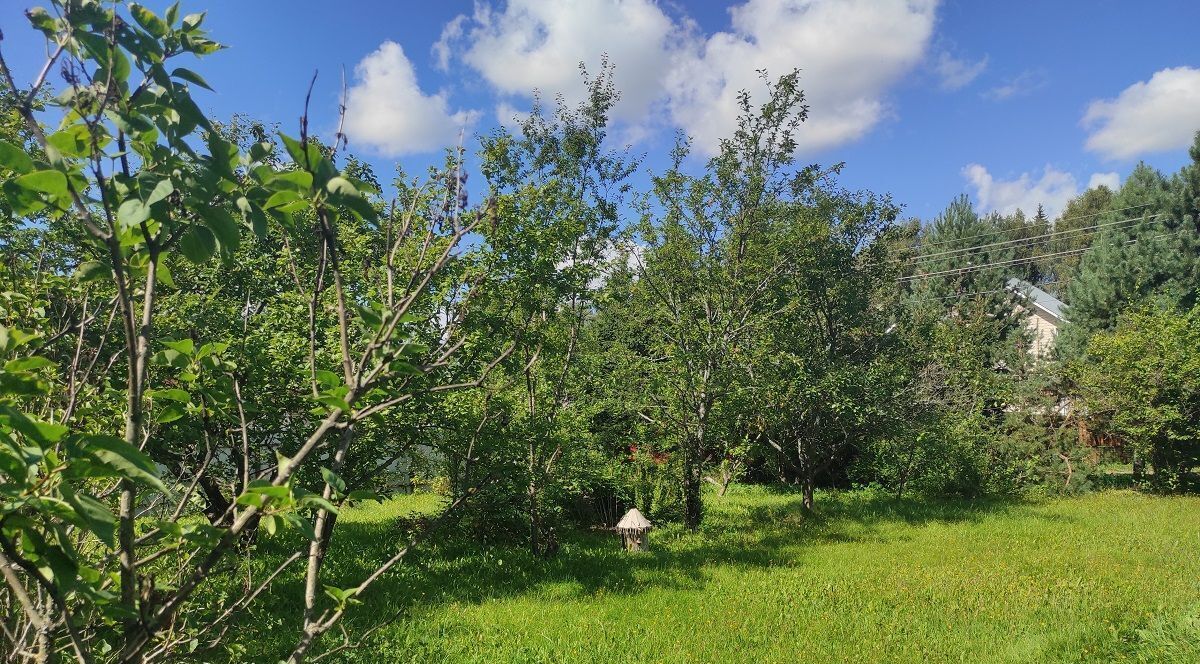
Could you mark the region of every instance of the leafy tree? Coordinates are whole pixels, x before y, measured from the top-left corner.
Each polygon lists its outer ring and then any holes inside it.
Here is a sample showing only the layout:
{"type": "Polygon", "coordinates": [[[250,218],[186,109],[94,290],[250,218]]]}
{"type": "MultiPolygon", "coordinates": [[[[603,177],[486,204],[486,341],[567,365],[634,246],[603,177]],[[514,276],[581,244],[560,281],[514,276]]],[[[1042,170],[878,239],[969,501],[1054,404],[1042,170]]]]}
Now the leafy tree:
{"type": "Polygon", "coordinates": [[[1140,459],[1148,461],[1154,472],[1153,484],[1160,489],[1177,489],[1183,486],[1187,473],[1200,462],[1200,308],[1185,314],[1177,313],[1169,304],[1165,306],[1137,308],[1122,315],[1115,330],[1098,334],[1091,339],[1086,356],[1073,366],[1072,372],[1080,390],[1082,406],[1099,425],[1124,439],[1140,459]]]}
{"type": "Polygon", "coordinates": [[[778,453],[788,476],[802,485],[804,506],[812,509],[817,479],[830,475],[869,439],[892,425],[896,399],[904,387],[899,367],[888,354],[895,346],[887,333],[894,303],[896,263],[888,258],[889,234],[898,211],[890,199],[863,192],[848,192],[818,181],[792,209],[787,231],[793,237],[779,248],[798,256],[793,267],[773,287],[777,312],[764,323],[751,351],[754,358],[747,389],[755,393],[754,441],[778,453]]]}
{"type": "Polygon", "coordinates": [[[701,490],[705,463],[712,451],[713,413],[728,398],[747,367],[746,353],[754,332],[778,309],[773,287],[798,259],[798,254],[780,250],[789,205],[787,195],[804,190],[814,171],[787,172],[794,159],[794,131],[807,114],[796,71],[769,85],[769,98],[755,110],[747,93],[740,95],[741,116],[733,137],[722,141],[719,154],[708,162],[703,176],[687,175],[682,168],[689,148],[682,140],[673,151],[673,167],[654,179],[653,197],[636,237],[645,249],[638,271],[638,286],[632,307],[645,309],[648,326],[640,343],[647,352],[640,356],[642,387],[650,403],[644,415],[670,434],[681,459],[685,499],[685,524],[696,529],[702,518],[701,490]]]}
{"type": "MultiPolygon", "coordinates": [[[[487,219],[486,211],[431,205],[426,195],[414,195],[405,211],[384,214],[370,174],[354,161],[335,167],[338,144],[322,146],[301,122],[299,138],[255,136],[245,151],[200,112],[191,91],[208,85],[196,72],[172,64],[181,55],[204,56],[222,48],[206,35],[203,14],[181,16],[177,4],[160,16],[141,6],[73,0],[27,14],[51,47],[41,74],[27,90],[7,95],[3,118],[20,117],[24,127],[0,142],[5,218],[33,253],[11,251],[0,329],[0,473],[0,554],[11,646],[42,662],[69,651],[79,662],[105,656],[128,662],[172,659],[183,649],[220,644],[229,620],[257,599],[258,591],[213,604],[201,592],[229,580],[221,563],[259,529],[272,539],[281,528],[304,533],[308,542],[256,583],[263,589],[294,560],[307,560],[300,630],[288,660],[301,662],[373,582],[405,558],[406,546],[347,589],[328,585],[323,565],[340,508],[361,497],[342,477],[370,439],[399,407],[482,384],[490,368],[512,351],[462,353],[471,340],[460,330],[478,263],[461,242],[487,219]],[[62,71],[66,87],[44,114],[36,102],[53,71],[62,71]],[[205,494],[209,519],[197,518],[196,492],[205,494]],[[58,122],[52,131],[42,121],[49,112],[58,122]]],[[[9,91],[18,89],[2,57],[0,69],[9,91]]]]}
{"type": "MultiPolygon", "coordinates": [[[[627,180],[637,166],[624,152],[607,148],[608,113],[619,98],[611,82],[611,72],[606,63],[599,76],[591,78],[582,70],[590,95],[578,108],[569,108],[562,100],[550,117],[538,105],[523,123],[519,136],[501,128],[484,140],[485,175],[495,196],[496,222],[485,231],[493,251],[488,270],[492,277],[484,305],[494,316],[495,331],[520,330],[516,350],[491,382],[498,390],[510,392],[493,403],[504,408],[507,438],[524,443],[507,479],[512,486],[521,482],[529,543],[535,554],[553,550],[553,513],[558,507],[543,494],[567,479],[557,471],[565,464],[578,463],[586,453],[585,437],[588,402],[580,396],[589,377],[580,368],[580,356],[589,352],[587,327],[595,312],[594,297],[612,258],[619,209],[630,189],[627,180]]],[[[501,516],[494,511],[480,516],[498,522],[501,516]]]]}

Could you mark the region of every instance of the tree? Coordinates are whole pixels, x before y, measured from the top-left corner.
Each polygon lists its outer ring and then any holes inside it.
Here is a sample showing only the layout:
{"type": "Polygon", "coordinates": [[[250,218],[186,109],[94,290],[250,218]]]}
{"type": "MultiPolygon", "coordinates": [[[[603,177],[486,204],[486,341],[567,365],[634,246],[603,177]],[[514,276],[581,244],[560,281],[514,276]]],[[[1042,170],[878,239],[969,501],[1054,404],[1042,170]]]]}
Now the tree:
{"type": "Polygon", "coordinates": [[[756,393],[753,440],[777,453],[793,479],[802,486],[804,506],[812,509],[817,479],[832,472],[836,463],[844,466],[848,455],[890,424],[896,400],[904,386],[888,353],[895,345],[886,333],[893,314],[895,279],[899,267],[888,252],[891,232],[898,209],[887,197],[836,189],[831,182],[817,182],[792,209],[786,231],[793,236],[779,248],[798,255],[793,268],[772,286],[776,313],[763,323],[752,347],[748,390],[756,393]]]}
{"type": "Polygon", "coordinates": [[[1068,321],[1056,346],[1064,357],[1078,357],[1085,351],[1087,340],[1096,333],[1113,330],[1121,313],[1127,306],[1144,304],[1152,298],[1165,297],[1182,309],[1188,309],[1195,303],[1200,281],[1200,231],[1195,203],[1196,174],[1200,169],[1200,149],[1192,149],[1193,162],[1170,180],[1144,164],[1139,164],[1113,199],[1106,220],[1112,222],[1128,219],[1125,223],[1114,223],[1102,229],[1090,249],[1083,255],[1078,273],[1067,291],[1069,304],[1068,321]]]}
{"type": "Polygon", "coordinates": [[[1107,223],[1104,218],[1111,206],[1114,193],[1103,184],[1090,189],[1070,200],[1053,225],[1053,237],[1046,248],[1046,254],[1062,254],[1045,258],[1042,263],[1042,269],[1047,276],[1047,283],[1043,288],[1061,298],[1066,297],[1071,283],[1078,271],[1083,252],[1091,246],[1097,233],[1097,226],[1107,223]]]}
{"type": "Polygon", "coordinates": [[[1154,472],[1153,484],[1160,489],[1179,489],[1184,485],[1188,471],[1200,463],[1200,307],[1185,314],[1178,313],[1168,304],[1164,306],[1136,308],[1122,315],[1115,330],[1097,334],[1091,339],[1086,356],[1072,366],[1072,374],[1078,386],[1083,408],[1097,426],[1117,434],[1129,444],[1138,458],[1148,461],[1154,472]]]}
{"type": "Polygon", "coordinates": [[[501,128],[484,140],[485,174],[495,196],[496,222],[485,231],[493,251],[488,270],[493,277],[480,305],[494,314],[495,331],[520,330],[515,351],[491,384],[510,394],[493,402],[498,406],[507,403],[505,433],[513,440],[524,441],[519,468],[531,550],[544,554],[555,545],[550,537],[553,506],[546,505],[545,490],[554,486],[561,465],[583,454],[587,400],[580,398],[588,377],[580,371],[580,356],[590,351],[586,327],[594,314],[596,293],[612,259],[619,210],[630,188],[626,181],[638,165],[624,152],[607,148],[608,113],[620,97],[612,86],[610,69],[606,63],[594,80],[580,67],[590,96],[575,109],[561,101],[550,117],[537,105],[523,123],[519,136],[501,128]]]}
{"type": "Polygon", "coordinates": [[[769,85],[768,99],[756,110],[745,92],[739,98],[741,113],[735,135],[721,142],[719,154],[708,162],[703,176],[686,175],[682,166],[688,154],[688,143],[680,141],[673,152],[673,167],[654,179],[653,195],[636,238],[646,248],[637,270],[638,286],[632,308],[645,308],[648,325],[640,342],[648,352],[640,358],[643,391],[651,403],[650,412],[641,414],[669,432],[677,446],[683,473],[686,526],[695,529],[702,520],[701,490],[705,461],[710,457],[713,412],[727,397],[746,369],[748,346],[756,331],[777,308],[772,288],[793,267],[798,255],[780,250],[781,228],[786,225],[787,197],[803,191],[815,175],[812,169],[788,173],[794,159],[794,131],[807,115],[796,71],[769,85]]]}
{"type": "MultiPolygon", "coordinates": [[[[68,652],[83,663],[108,651],[125,663],[171,659],[183,648],[218,646],[230,624],[289,564],[307,561],[298,636],[288,661],[301,662],[371,584],[405,558],[406,545],[348,588],[328,586],[323,564],[341,507],[362,498],[342,477],[380,422],[407,404],[478,386],[513,347],[502,344],[467,354],[463,323],[480,262],[461,243],[487,220],[487,210],[435,204],[446,189],[436,183],[385,213],[369,173],[351,160],[337,168],[340,139],[326,146],[308,134],[306,110],[297,137],[258,137],[243,151],[199,111],[191,90],[209,86],[195,71],[168,66],[180,55],[204,56],[222,48],[203,30],[204,14],[181,16],[176,4],[161,17],[141,6],[73,0],[27,14],[51,47],[42,72],[28,89],[7,97],[3,117],[20,116],[24,133],[0,143],[6,218],[38,256],[9,261],[0,337],[0,567],[4,572],[5,638],[37,662],[68,652]],[[229,579],[221,563],[261,530],[270,539],[282,528],[306,535],[295,553],[228,602],[209,604],[201,591],[229,579]],[[275,341],[303,352],[260,362],[255,354],[274,351],[255,330],[263,311],[281,333],[275,341]],[[58,129],[48,130],[36,101],[54,70],[63,72],[66,88],[49,110],[58,129]],[[196,491],[205,492],[209,519],[199,518],[196,491]],[[183,329],[182,318],[194,315],[211,327],[183,329]],[[281,371],[281,386],[254,373],[281,371]],[[273,423],[251,406],[278,409],[273,423]],[[303,378],[279,367],[299,360],[303,378]],[[259,389],[281,398],[278,403],[248,392],[259,389]]],[[[9,91],[18,89],[2,56],[0,70],[9,91]]]]}

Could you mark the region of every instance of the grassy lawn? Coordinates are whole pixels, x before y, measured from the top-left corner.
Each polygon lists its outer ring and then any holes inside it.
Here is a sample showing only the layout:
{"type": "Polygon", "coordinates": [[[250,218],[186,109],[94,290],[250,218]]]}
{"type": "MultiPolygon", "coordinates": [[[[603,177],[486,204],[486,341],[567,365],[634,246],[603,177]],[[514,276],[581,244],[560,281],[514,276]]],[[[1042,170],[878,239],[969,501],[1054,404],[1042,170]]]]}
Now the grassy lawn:
{"type": "MultiPolygon", "coordinates": [[[[653,532],[650,552],[630,555],[617,551],[616,538],[588,533],[568,539],[557,557],[546,562],[514,549],[473,550],[444,544],[424,550],[410,565],[375,586],[349,626],[363,628],[378,617],[401,615],[357,648],[333,656],[334,661],[357,662],[645,662],[828,662],[963,662],[1200,661],[1200,497],[1150,497],[1126,491],[1108,491],[1079,498],[1038,501],[934,502],[916,499],[899,501],[864,493],[818,494],[816,515],[804,517],[798,494],[755,487],[735,487],[725,499],[710,497],[708,519],[699,534],[668,526],[653,532]]],[[[396,545],[395,516],[435,507],[430,496],[415,496],[347,513],[346,534],[331,559],[348,581],[396,545]]],[[[244,658],[270,660],[296,634],[289,624],[259,633],[244,658]]],[[[274,604],[299,604],[299,566],[288,588],[278,589],[274,604]]],[[[271,623],[269,608],[258,621],[271,623]]]]}

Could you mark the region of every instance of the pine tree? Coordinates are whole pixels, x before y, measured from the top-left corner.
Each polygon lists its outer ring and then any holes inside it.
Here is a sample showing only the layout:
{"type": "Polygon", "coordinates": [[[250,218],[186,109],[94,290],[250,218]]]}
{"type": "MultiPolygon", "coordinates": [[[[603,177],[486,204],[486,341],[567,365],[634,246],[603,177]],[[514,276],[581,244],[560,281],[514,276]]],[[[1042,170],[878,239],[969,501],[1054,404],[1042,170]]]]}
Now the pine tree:
{"type": "Polygon", "coordinates": [[[1200,235],[1196,224],[1200,213],[1200,136],[1190,151],[1192,162],[1169,180],[1157,171],[1143,164],[1138,166],[1112,201],[1106,220],[1116,221],[1128,217],[1130,212],[1138,212],[1137,220],[1130,223],[1117,223],[1103,228],[1090,250],[1083,255],[1078,276],[1071,282],[1068,292],[1070,307],[1067,313],[1069,322],[1057,347],[1065,356],[1076,356],[1083,351],[1089,338],[1097,332],[1113,330],[1120,312],[1127,307],[1152,298],[1185,310],[1195,304],[1200,283],[1200,235]],[[1143,206],[1140,210],[1122,210],[1134,205],[1143,206]]]}
{"type": "Polygon", "coordinates": [[[1099,185],[1072,199],[1053,225],[1052,230],[1055,234],[1046,245],[1046,259],[1042,261],[1042,270],[1046,277],[1044,289],[1062,299],[1066,299],[1070,284],[1077,274],[1082,257],[1081,253],[1062,254],[1066,252],[1084,251],[1091,247],[1096,235],[1096,226],[1105,223],[1106,213],[1111,207],[1115,193],[1105,185],[1099,185]]]}

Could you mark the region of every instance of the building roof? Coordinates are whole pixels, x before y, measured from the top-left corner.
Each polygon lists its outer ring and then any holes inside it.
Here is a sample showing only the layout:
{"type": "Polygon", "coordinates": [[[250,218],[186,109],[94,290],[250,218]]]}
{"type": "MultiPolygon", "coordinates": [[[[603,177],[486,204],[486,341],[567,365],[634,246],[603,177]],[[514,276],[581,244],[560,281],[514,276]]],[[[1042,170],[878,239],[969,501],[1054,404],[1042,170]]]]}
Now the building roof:
{"type": "Polygon", "coordinates": [[[650,529],[652,525],[640,511],[635,508],[628,511],[616,526],[616,529],[620,531],[642,531],[650,529]]]}
{"type": "Polygon", "coordinates": [[[1011,278],[1005,283],[1010,290],[1021,294],[1036,307],[1060,322],[1065,320],[1065,313],[1066,305],[1062,302],[1048,293],[1023,280],[1011,278]]]}

